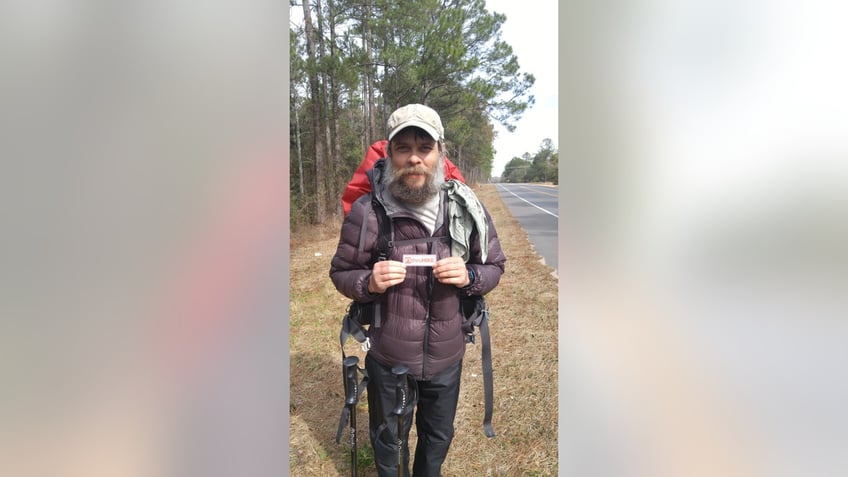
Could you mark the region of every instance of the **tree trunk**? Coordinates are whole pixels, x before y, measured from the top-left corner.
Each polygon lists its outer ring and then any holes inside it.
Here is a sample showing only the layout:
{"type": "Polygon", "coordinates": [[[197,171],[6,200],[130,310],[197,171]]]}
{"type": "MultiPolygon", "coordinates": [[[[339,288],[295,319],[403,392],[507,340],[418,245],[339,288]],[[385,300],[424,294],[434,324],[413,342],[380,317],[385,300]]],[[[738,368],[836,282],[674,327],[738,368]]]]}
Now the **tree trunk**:
{"type": "Polygon", "coordinates": [[[296,88],[292,87],[295,118],[295,132],[296,154],[298,169],[298,190],[301,197],[304,195],[305,191],[303,173],[302,147],[301,138],[301,129],[299,117],[299,106],[297,100],[298,99],[297,95],[296,88]]]}
{"type": "Polygon", "coordinates": [[[360,143],[363,151],[365,151],[370,143],[370,130],[368,126],[368,116],[370,107],[367,90],[367,80],[362,82],[362,92],[363,102],[360,119],[365,126],[360,143]]]}
{"type": "MultiPolygon", "coordinates": [[[[335,162],[332,157],[333,147],[332,148],[331,121],[329,117],[331,112],[330,95],[328,88],[332,80],[332,74],[328,74],[326,67],[320,67],[320,109],[321,113],[320,122],[323,127],[314,131],[320,136],[323,143],[323,149],[327,153],[325,157],[323,171],[319,179],[323,181],[323,189],[326,195],[324,205],[325,209],[323,213],[325,217],[330,207],[330,202],[334,192],[333,184],[335,180],[335,162]]],[[[318,57],[322,59],[327,58],[327,48],[324,40],[325,36],[324,10],[322,0],[316,0],[316,33],[318,49],[318,57]]]]}
{"type": "Polygon", "coordinates": [[[365,74],[365,99],[364,103],[366,112],[366,126],[365,130],[366,142],[366,147],[377,140],[377,134],[375,107],[376,102],[374,92],[374,75],[375,67],[373,63],[372,46],[372,35],[370,22],[371,14],[372,0],[367,0],[364,7],[363,22],[363,42],[366,58],[364,70],[365,74]]]}
{"type": "Polygon", "coordinates": [[[323,223],[326,219],[326,206],[327,200],[325,182],[325,168],[324,145],[321,132],[321,100],[319,79],[316,69],[317,62],[315,48],[315,34],[312,24],[311,14],[309,10],[309,1],[303,1],[304,19],[308,57],[310,67],[308,73],[311,95],[313,141],[315,154],[315,179],[316,183],[315,200],[315,223],[323,223]]]}
{"type": "MultiPolygon", "coordinates": [[[[337,214],[342,212],[340,200],[335,199],[341,197],[344,177],[339,172],[342,165],[340,122],[340,110],[339,106],[340,98],[339,88],[333,71],[329,78],[330,96],[330,124],[329,128],[330,146],[332,153],[330,157],[328,176],[330,197],[334,205],[333,209],[337,214]]],[[[329,15],[330,51],[331,58],[336,58],[339,54],[336,48],[335,4],[333,0],[328,0],[329,15]]],[[[333,62],[334,66],[341,62],[333,62]]]]}

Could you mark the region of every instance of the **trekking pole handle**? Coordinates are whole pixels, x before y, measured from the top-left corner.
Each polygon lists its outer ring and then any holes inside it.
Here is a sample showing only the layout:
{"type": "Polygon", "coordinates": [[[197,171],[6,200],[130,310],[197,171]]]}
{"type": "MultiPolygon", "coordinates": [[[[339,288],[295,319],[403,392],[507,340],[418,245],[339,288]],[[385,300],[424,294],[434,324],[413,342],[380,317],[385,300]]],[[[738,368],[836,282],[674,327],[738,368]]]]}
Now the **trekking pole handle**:
{"type": "Polygon", "coordinates": [[[349,406],[355,405],[357,401],[358,390],[357,375],[357,371],[359,359],[357,356],[349,356],[344,359],[343,364],[345,375],[345,389],[346,391],[345,404],[349,406]]]}
{"type": "Polygon", "coordinates": [[[409,370],[408,366],[404,364],[398,364],[393,367],[391,371],[396,379],[396,405],[392,413],[395,415],[399,416],[403,415],[406,407],[407,395],[407,374],[409,370]]]}

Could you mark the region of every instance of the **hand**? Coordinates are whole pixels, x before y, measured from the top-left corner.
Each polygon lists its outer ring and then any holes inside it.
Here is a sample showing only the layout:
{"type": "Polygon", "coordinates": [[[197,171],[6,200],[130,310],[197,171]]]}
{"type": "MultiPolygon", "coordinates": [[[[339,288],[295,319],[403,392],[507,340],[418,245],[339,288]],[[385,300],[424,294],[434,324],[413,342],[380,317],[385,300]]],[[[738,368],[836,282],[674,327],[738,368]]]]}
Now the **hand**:
{"type": "Polygon", "coordinates": [[[461,257],[447,257],[436,262],[433,267],[433,272],[435,277],[440,283],[453,285],[459,288],[462,288],[470,284],[470,281],[465,263],[461,257]]]}
{"type": "Polygon", "coordinates": [[[371,276],[368,285],[368,291],[371,293],[384,293],[390,287],[402,283],[406,275],[406,268],[404,264],[397,261],[385,260],[376,262],[373,267],[371,276]]]}

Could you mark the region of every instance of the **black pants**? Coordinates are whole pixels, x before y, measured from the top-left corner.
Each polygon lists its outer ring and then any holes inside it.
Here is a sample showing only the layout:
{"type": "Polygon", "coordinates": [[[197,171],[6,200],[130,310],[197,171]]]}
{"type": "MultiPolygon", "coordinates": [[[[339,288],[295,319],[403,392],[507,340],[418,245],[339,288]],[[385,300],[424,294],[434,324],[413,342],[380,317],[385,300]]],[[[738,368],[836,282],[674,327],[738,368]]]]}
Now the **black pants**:
{"type": "MultiPolygon", "coordinates": [[[[458,401],[462,363],[460,360],[428,381],[409,380],[409,398],[415,400],[408,404],[403,419],[403,475],[408,476],[409,455],[408,440],[412,422],[412,410],[417,404],[416,419],[417,442],[412,476],[417,477],[438,477],[454,435],[454,420],[458,401]]],[[[365,364],[369,377],[367,389],[369,412],[370,438],[374,451],[377,470],[380,477],[397,477],[397,417],[391,413],[396,403],[395,379],[390,368],[382,365],[366,355],[365,364]]]]}

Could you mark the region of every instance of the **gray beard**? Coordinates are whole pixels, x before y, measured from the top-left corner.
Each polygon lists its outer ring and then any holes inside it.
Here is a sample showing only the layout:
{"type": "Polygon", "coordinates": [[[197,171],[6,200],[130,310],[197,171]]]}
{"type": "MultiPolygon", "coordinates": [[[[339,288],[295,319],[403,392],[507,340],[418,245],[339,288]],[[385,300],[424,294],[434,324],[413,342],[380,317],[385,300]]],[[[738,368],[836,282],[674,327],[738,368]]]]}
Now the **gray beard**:
{"type": "Polygon", "coordinates": [[[420,187],[410,187],[400,179],[400,175],[392,166],[391,159],[387,159],[386,164],[385,173],[388,180],[386,187],[389,193],[396,199],[404,204],[413,205],[420,205],[426,202],[438,193],[439,188],[444,181],[444,170],[442,161],[440,157],[435,174],[427,172],[427,176],[424,185],[420,187]]]}

